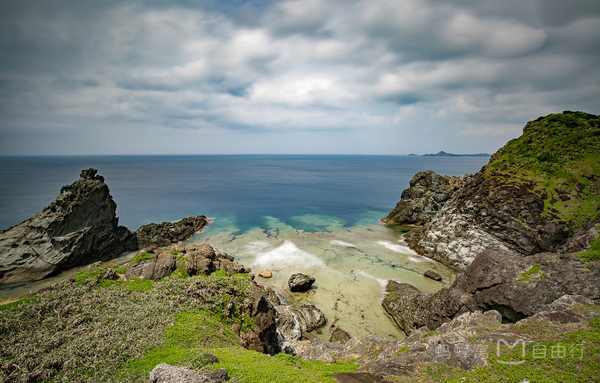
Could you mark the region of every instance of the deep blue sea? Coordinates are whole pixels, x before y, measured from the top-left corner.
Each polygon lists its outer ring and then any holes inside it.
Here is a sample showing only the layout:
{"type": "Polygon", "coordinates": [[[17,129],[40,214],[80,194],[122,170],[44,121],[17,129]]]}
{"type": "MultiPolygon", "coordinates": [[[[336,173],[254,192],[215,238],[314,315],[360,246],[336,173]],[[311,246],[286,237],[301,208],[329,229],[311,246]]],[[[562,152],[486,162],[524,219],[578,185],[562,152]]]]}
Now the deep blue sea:
{"type": "Polygon", "coordinates": [[[355,156],[338,155],[316,156],[292,155],[256,155],[212,156],[88,156],[48,157],[0,157],[0,227],[5,228],[19,222],[40,210],[55,198],[62,186],[76,180],[82,168],[95,167],[104,176],[118,207],[119,222],[133,229],[144,223],[174,220],[186,216],[203,214],[216,218],[216,223],[227,222],[236,226],[241,230],[264,225],[266,217],[274,217],[295,227],[310,231],[319,230],[319,226],[309,225],[295,217],[313,215],[333,217],[349,227],[359,223],[374,223],[393,207],[411,178],[417,171],[429,169],[448,175],[461,175],[478,171],[487,161],[488,157],[355,156]]]}

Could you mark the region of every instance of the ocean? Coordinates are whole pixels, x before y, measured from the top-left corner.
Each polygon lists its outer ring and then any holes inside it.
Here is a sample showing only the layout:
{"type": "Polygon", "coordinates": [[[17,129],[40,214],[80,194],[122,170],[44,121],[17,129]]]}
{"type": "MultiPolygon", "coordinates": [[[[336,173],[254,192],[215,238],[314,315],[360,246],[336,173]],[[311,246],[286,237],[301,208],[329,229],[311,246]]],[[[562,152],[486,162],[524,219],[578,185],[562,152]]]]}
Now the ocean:
{"type": "Polygon", "coordinates": [[[393,207],[411,178],[417,171],[430,169],[449,176],[475,172],[487,161],[487,157],[362,156],[344,155],[199,155],[195,156],[60,156],[46,157],[0,157],[0,228],[6,228],[23,220],[47,206],[57,195],[61,187],[76,180],[81,169],[91,167],[97,168],[106,181],[117,204],[120,223],[132,229],[149,222],[170,221],[186,216],[205,215],[216,218],[215,230],[221,224],[233,225],[243,232],[254,227],[264,227],[272,217],[304,231],[319,231],[323,228],[319,220],[303,218],[316,216],[334,218],[341,226],[352,226],[362,223],[375,223],[393,207]]]}

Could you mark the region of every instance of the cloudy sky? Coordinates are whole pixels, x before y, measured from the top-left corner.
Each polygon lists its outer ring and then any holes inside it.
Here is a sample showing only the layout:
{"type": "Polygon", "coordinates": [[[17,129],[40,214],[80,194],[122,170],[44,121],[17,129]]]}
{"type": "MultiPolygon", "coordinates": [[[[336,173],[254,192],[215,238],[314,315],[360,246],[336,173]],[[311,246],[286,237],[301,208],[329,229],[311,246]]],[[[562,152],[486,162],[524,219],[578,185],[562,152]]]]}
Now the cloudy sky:
{"type": "Polygon", "coordinates": [[[554,111],[579,110],[600,114],[600,0],[568,0],[406,0],[194,1],[2,0],[0,4],[0,154],[299,153],[408,154],[444,150],[458,152],[494,151],[508,139],[518,135],[526,121],[554,111]]]}

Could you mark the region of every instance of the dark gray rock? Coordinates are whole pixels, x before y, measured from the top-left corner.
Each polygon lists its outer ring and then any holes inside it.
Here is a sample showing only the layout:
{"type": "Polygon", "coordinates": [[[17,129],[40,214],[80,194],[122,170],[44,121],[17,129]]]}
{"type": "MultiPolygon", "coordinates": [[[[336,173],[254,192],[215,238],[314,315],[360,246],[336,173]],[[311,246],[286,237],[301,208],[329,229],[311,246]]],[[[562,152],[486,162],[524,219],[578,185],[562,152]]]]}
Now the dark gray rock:
{"type": "Polygon", "coordinates": [[[345,343],[351,339],[352,339],[351,335],[347,332],[339,327],[335,326],[332,329],[329,341],[332,342],[341,343],[345,343]]]}
{"type": "Polygon", "coordinates": [[[596,303],[600,303],[600,265],[593,263],[584,264],[573,254],[542,253],[527,257],[488,250],[477,257],[464,273],[460,274],[452,285],[433,294],[423,294],[410,285],[397,284],[390,287],[382,303],[385,310],[405,333],[410,334],[414,329],[424,326],[433,329],[465,312],[495,310],[501,314],[504,322],[515,322],[549,309],[549,305],[564,295],[581,295],[596,303]]]}
{"type": "Polygon", "coordinates": [[[153,223],[141,226],[136,232],[137,241],[139,249],[161,247],[186,240],[199,231],[208,224],[208,219],[204,216],[197,216],[193,217],[187,217],[175,222],[153,223]]]}
{"type": "Polygon", "coordinates": [[[464,181],[462,177],[443,176],[431,171],[423,171],[415,174],[411,180],[409,188],[402,192],[401,199],[396,206],[382,221],[387,224],[423,224],[429,221],[441,208],[453,194],[457,190],[461,187],[464,181]]]}
{"type": "Polygon", "coordinates": [[[42,211],[21,223],[0,232],[0,284],[10,284],[38,280],[50,275],[75,266],[87,264],[116,257],[125,251],[136,249],[135,238],[127,228],[118,225],[118,219],[116,215],[116,205],[110,194],[108,186],[104,182],[104,178],[98,175],[95,169],[82,170],[79,180],[62,188],[56,200],[42,211]]]}
{"type": "Polygon", "coordinates": [[[291,275],[288,281],[288,286],[291,292],[305,292],[309,290],[315,282],[315,278],[301,273],[296,273],[291,275]]]}
{"type": "Polygon", "coordinates": [[[442,281],[442,279],[441,275],[436,272],[432,270],[427,270],[424,274],[424,276],[430,279],[437,281],[442,281]]]}
{"type": "Polygon", "coordinates": [[[150,383],[220,383],[228,380],[228,376],[226,370],[222,369],[211,371],[198,372],[187,368],[179,367],[166,364],[159,364],[151,371],[149,379],[150,383]]]}

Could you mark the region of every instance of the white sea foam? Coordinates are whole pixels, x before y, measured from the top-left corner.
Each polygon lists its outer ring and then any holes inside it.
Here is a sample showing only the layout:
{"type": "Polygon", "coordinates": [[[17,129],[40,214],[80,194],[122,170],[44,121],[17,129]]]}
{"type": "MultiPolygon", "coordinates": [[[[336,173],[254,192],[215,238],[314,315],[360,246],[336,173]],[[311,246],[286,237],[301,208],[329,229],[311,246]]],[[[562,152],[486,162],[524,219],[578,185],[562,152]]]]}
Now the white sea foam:
{"type": "Polygon", "coordinates": [[[407,255],[409,260],[416,263],[427,262],[431,260],[418,254],[413,250],[403,241],[399,241],[399,243],[393,243],[389,241],[378,241],[377,243],[383,246],[389,250],[399,253],[407,255]]]}
{"type": "Polygon", "coordinates": [[[378,278],[364,271],[360,270],[356,272],[356,274],[366,278],[374,280],[379,283],[379,284],[384,291],[386,287],[388,282],[388,280],[386,279],[378,278]]]}
{"type": "Polygon", "coordinates": [[[258,254],[253,264],[254,267],[266,267],[277,268],[299,266],[307,268],[314,267],[321,267],[325,266],[324,262],[321,259],[314,255],[298,248],[292,241],[286,240],[283,244],[269,251],[258,254]]]}
{"type": "Polygon", "coordinates": [[[382,240],[384,241],[379,241],[377,242],[378,244],[383,246],[389,250],[399,253],[410,255],[416,255],[418,254],[411,249],[407,246],[408,245],[402,243],[398,244],[393,243],[389,241],[386,241],[382,240]]]}
{"type": "Polygon", "coordinates": [[[347,242],[339,240],[332,240],[331,239],[330,244],[337,246],[349,248],[356,248],[356,246],[354,244],[347,242]]]}

